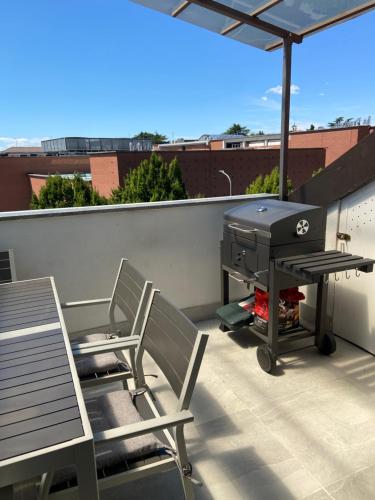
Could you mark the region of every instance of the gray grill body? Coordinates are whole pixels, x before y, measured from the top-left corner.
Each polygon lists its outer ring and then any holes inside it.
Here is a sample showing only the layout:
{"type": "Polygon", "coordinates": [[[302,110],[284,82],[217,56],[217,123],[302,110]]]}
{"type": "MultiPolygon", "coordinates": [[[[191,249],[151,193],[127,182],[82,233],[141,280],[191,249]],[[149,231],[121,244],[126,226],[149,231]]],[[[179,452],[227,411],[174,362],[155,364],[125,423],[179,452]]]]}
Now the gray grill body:
{"type": "Polygon", "coordinates": [[[228,211],[224,215],[224,226],[222,248],[222,264],[226,267],[237,271],[243,275],[253,277],[255,273],[259,273],[258,278],[259,282],[268,285],[269,260],[273,259],[322,251],[325,246],[326,212],[322,207],[294,203],[272,199],[251,202],[228,211]]]}

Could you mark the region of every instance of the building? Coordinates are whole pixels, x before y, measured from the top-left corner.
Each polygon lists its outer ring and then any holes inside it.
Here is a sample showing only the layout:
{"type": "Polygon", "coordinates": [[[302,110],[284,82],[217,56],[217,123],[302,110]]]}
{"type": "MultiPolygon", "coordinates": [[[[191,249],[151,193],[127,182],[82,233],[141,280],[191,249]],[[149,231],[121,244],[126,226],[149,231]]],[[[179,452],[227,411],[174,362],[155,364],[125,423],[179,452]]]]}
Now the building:
{"type": "MultiPolygon", "coordinates": [[[[375,127],[368,125],[359,125],[359,126],[336,128],[319,129],[311,131],[301,131],[291,132],[289,136],[289,147],[293,149],[296,148],[324,148],[326,151],[326,161],[325,166],[330,164],[349,150],[374,131],[375,127]]],[[[280,134],[258,134],[246,136],[224,135],[204,135],[196,141],[178,142],[158,146],[160,151],[179,151],[202,150],[212,151],[221,150],[255,149],[280,148],[280,134]]]]}
{"type": "Polygon", "coordinates": [[[42,152],[49,154],[67,155],[80,154],[89,154],[95,152],[120,151],[152,151],[152,141],[150,140],[127,138],[97,138],[75,137],[65,137],[42,141],[42,152]]]}
{"type": "Polygon", "coordinates": [[[228,149],[239,149],[256,148],[280,147],[280,134],[254,134],[254,135],[234,137],[232,138],[220,138],[214,139],[211,143],[211,150],[228,149]]]}
{"type": "Polygon", "coordinates": [[[214,135],[210,134],[203,134],[199,139],[195,140],[185,140],[179,141],[163,144],[158,145],[158,151],[184,151],[199,150],[224,149],[226,149],[222,147],[212,148],[212,144],[217,142],[221,144],[225,141],[239,141],[245,137],[241,135],[225,134],[214,135]]]}
{"type": "Polygon", "coordinates": [[[43,154],[43,151],[41,147],[20,146],[14,146],[8,148],[4,150],[0,150],[0,156],[17,157],[27,157],[38,156],[43,154]]]}
{"type": "MultiPolygon", "coordinates": [[[[228,181],[219,171],[224,170],[231,176],[233,195],[244,194],[247,187],[259,174],[268,174],[279,162],[279,149],[251,149],[244,150],[221,150],[213,151],[209,150],[183,151],[158,151],[164,160],[169,162],[176,157],[181,168],[183,180],[190,197],[201,195],[208,197],[222,196],[228,193],[228,181]]],[[[135,152],[119,152],[117,153],[99,153],[90,155],[90,168],[92,176],[92,185],[100,195],[108,197],[114,189],[124,184],[124,179],[131,169],[137,168],[141,161],[149,157],[149,153],[135,152]]],[[[325,166],[325,150],[321,148],[298,148],[290,150],[289,173],[295,187],[299,186],[310,178],[313,171],[325,166]]]]}
{"type": "Polygon", "coordinates": [[[326,153],[326,167],[355,146],[364,139],[374,132],[375,127],[368,125],[361,125],[352,127],[336,128],[320,129],[313,131],[304,131],[291,133],[289,137],[289,145],[291,148],[308,147],[320,147],[325,149],[326,153]]]}
{"type": "Polygon", "coordinates": [[[50,156],[38,154],[37,156],[18,157],[6,156],[0,156],[0,211],[27,210],[30,205],[33,190],[38,191],[45,183],[48,175],[55,174],[64,174],[81,173],[90,174],[90,164],[88,155],[58,156],[50,156]],[[40,175],[47,176],[43,178],[35,178],[35,174],[40,175]]]}

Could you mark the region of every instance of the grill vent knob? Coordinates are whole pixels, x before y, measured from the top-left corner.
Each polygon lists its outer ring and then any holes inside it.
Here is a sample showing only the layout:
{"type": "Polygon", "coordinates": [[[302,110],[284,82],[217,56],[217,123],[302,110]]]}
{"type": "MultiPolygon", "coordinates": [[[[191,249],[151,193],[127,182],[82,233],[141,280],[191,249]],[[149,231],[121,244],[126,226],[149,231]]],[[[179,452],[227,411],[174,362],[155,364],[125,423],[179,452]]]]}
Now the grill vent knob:
{"type": "Polygon", "coordinates": [[[303,219],[299,221],[298,222],[296,226],[296,232],[298,236],[302,236],[306,234],[308,232],[309,228],[309,223],[307,220],[303,219]]]}

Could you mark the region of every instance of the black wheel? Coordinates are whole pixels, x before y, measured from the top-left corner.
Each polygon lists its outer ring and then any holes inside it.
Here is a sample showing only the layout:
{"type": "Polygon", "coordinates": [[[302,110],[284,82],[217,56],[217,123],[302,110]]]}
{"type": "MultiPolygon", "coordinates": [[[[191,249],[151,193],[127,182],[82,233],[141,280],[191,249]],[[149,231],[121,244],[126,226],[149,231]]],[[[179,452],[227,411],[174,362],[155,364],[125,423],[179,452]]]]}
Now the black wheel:
{"type": "Polygon", "coordinates": [[[328,356],[329,355],[330,355],[336,351],[336,342],[334,336],[330,334],[324,334],[323,338],[318,346],[319,351],[323,354],[328,356]]]}
{"type": "Polygon", "coordinates": [[[269,346],[265,344],[264,344],[257,347],[257,359],[259,364],[263,371],[264,371],[268,373],[272,372],[274,370],[276,366],[276,360],[269,346]]]}

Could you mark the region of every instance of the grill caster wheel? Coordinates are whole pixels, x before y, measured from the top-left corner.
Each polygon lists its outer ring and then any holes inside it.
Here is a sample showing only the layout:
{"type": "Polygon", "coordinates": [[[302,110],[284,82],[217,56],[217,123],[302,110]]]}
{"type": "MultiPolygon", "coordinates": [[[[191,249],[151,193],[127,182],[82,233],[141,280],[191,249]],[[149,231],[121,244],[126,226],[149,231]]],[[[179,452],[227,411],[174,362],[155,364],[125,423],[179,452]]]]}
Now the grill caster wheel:
{"type": "Polygon", "coordinates": [[[257,359],[259,364],[263,371],[267,373],[271,373],[276,367],[276,359],[268,345],[264,344],[257,347],[257,359]]]}
{"type": "Polygon", "coordinates": [[[334,336],[330,334],[325,334],[322,339],[319,345],[318,346],[319,351],[323,354],[328,356],[329,355],[330,355],[336,351],[336,342],[334,336]]]}

